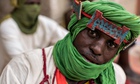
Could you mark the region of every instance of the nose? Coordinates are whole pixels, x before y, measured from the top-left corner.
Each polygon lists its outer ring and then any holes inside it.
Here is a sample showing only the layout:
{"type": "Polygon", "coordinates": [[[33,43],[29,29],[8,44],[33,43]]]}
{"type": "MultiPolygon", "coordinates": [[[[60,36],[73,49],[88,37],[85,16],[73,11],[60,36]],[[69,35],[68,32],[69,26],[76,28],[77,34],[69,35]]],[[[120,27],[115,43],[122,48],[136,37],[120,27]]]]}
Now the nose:
{"type": "Polygon", "coordinates": [[[99,39],[101,40],[93,41],[95,42],[91,44],[90,49],[92,50],[93,54],[95,54],[97,56],[101,56],[103,52],[105,45],[105,40],[103,39],[99,39]]]}

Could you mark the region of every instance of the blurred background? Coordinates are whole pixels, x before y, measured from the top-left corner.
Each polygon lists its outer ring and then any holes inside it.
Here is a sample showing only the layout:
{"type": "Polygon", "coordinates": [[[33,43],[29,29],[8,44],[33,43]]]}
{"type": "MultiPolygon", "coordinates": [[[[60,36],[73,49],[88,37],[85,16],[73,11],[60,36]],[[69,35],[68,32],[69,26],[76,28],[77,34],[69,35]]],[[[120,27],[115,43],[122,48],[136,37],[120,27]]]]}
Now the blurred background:
{"type": "MultiPolygon", "coordinates": [[[[67,25],[69,21],[69,18],[71,14],[71,1],[73,0],[41,0],[41,14],[46,16],[54,20],[59,23],[59,24],[67,29],[67,25]]],[[[127,66],[126,64],[125,66],[130,68],[126,69],[129,70],[131,74],[129,75],[128,73],[128,82],[125,84],[140,84],[140,79],[139,81],[140,77],[140,36],[139,36],[137,41],[136,42],[135,46],[132,47],[129,52],[128,56],[122,56],[124,57],[123,61],[126,61],[127,66]]],[[[118,3],[122,5],[125,9],[134,14],[139,15],[140,15],[140,0],[111,0],[118,3]]],[[[0,0],[0,20],[2,20],[2,18],[8,14],[14,9],[12,5],[10,4],[10,0],[0,0]]],[[[117,63],[117,62],[119,59],[115,62],[117,63]]]]}
{"type": "MultiPolygon", "coordinates": [[[[70,10],[71,6],[71,1],[73,0],[40,0],[42,1],[41,5],[42,11],[41,9],[41,14],[42,14],[51,18],[58,22],[58,23],[64,27],[66,27],[67,23],[66,25],[65,18],[65,14],[70,10]]],[[[124,6],[126,9],[132,13],[139,15],[140,13],[140,0],[111,0],[114,1],[124,6]]],[[[13,8],[10,4],[10,0],[0,0],[0,19],[4,16],[9,13],[13,10],[13,8]]]]}

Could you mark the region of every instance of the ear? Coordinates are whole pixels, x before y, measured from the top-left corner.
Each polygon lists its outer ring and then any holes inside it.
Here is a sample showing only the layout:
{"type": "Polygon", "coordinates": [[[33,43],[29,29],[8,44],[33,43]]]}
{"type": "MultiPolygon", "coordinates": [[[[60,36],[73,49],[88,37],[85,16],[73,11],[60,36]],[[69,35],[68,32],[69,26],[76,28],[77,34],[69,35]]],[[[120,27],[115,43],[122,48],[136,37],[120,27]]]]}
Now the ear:
{"type": "Polygon", "coordinates": [[[134,45],[137,39],[135,39],[133,40],[124,47],[123,50],[124,50],[134,45]]]}

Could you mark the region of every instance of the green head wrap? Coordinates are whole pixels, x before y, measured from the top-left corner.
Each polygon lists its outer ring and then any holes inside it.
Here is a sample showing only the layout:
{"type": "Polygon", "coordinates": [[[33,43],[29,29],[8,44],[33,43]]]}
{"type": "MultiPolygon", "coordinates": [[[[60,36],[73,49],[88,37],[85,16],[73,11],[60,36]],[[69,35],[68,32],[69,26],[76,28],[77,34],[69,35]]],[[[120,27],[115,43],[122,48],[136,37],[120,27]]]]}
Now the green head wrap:
{"type": "MultiPolygon", "coordinates": [[[[85,29],[87,24],[89,20],[90,19],[82,15],[81,19],[79,20],[77,20],[76,16],[74,13],[71,17],[71,20],[68,27],[69,31],[70,31],[65,38],[57,42],[55,46],[54,45],[53,55],[55,63],[58,68],[62,73],[67,78],[71,80],[79,81],[84,80],[94,79],[97,84],[114,84],[115,78],[114,69],[112,63],[114,59],[114,58],[108,62],[104,64],[100,65],[95,64],[87,62],[80,54],[73,45],[73,42],[78,33],[82,30],[85,29]]],[[[127,40],[131,40],[135,38],[139,35],[140,24],[140,20],[137,16],[132,14],[128,12],[121,6],[115,3],[106,1],[98,1],[94,2],[84,1],[86,2],[82,2],[83,7],[82,8],[83,11],[91,15],[95,12],[96,9],[100,10],[105,18],[115,23],[116,25],[121,26],[125,26],[129,28],[130,28],[130,30],[125,39],[127,40]]],[[[116,54],[118,54],[126,44],[122,43],[121,46],[116,54]]]]}
{"type": "Polygon", "coordinates": [[[25,4],[26,0],[17,0],[17,6],[15,6],[15,8],[13,12],[11,14],[12,18],[15,20],[19,27],[22,32],[26,34],[31,34],[35,32],[37,28],[38,20],[38,16],[40,13],[40,5],[36,4],[25,4]]]}

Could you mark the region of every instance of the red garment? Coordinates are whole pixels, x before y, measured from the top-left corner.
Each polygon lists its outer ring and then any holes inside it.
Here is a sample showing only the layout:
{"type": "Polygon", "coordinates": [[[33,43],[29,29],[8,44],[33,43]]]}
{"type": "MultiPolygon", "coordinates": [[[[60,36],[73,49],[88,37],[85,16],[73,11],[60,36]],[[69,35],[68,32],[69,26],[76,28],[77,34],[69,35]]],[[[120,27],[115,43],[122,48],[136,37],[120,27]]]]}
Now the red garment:
{"type": "MultiPolygon", "coordinates": [[[[57,84],[68,84],[66,80],[66,79],[59,70],[59,69],[56,68],[53,78],[53,80],[52,84],[54,84],[54,80],[56,76],[56,78],[57,84]]],[[[49,78],[49,77],[46,72],[47,68],[46,67],[46,56],[45,51],[46,50],[42,49],[43,57],[43,69],[44,77],[42,81],[41,80],[40,84],[45,84],[43,83],[48,82],[48,84],[50,84],[48,80],[49,78]]],[[[89,84],[94,84],[96,83],[92,80],[89,80],[89,84]]],[[[77,83],[80,84],[80,83],[81,82],[77,83]]]]}

